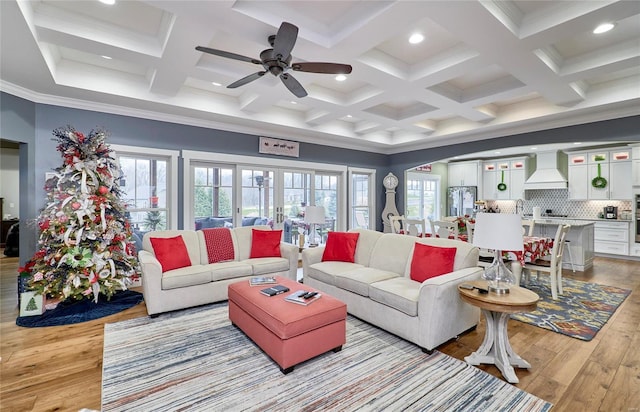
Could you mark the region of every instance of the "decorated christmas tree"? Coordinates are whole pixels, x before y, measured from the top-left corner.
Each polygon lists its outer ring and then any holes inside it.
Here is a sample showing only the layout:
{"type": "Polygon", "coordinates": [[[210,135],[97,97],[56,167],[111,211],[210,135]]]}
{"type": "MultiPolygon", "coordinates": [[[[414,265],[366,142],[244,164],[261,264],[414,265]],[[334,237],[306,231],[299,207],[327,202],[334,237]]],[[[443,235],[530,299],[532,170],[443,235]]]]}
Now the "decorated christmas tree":
{"type": "Polygon", "coordinates": [[[105,130],[93,130],[86,136],[68,126],[53,131],[54,139],[59,143],[56,149],[62,153],[64,164],[56,169],[55,176],[46,180],[47,203],[37,220],[40,230],[38,249],[30,261],[18,271],[30,273],[29,288],[52,298],[83,300],[92,299],[97,303],[100,293],[109,299],[119,290],[125,290],[140,276],[129,224],[125,217],[126,207],[122,200],[119,185],[121,171],[115,160],[110,156],[111,150],[105,143],[106,134],[105,130]]]}

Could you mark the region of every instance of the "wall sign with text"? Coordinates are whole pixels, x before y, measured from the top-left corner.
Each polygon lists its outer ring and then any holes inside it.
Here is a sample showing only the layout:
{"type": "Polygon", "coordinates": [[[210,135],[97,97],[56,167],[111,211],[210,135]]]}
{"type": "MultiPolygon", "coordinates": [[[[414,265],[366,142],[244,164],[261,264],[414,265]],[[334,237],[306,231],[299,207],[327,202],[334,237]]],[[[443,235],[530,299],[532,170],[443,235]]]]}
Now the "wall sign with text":
{"type": "Polygon", "coordinates": [[[259,153],[287,156],[294,157],[299,157],[299,142],[296,142],[284,140],[265,137],[260,137],[260,142],[259,153]]]}

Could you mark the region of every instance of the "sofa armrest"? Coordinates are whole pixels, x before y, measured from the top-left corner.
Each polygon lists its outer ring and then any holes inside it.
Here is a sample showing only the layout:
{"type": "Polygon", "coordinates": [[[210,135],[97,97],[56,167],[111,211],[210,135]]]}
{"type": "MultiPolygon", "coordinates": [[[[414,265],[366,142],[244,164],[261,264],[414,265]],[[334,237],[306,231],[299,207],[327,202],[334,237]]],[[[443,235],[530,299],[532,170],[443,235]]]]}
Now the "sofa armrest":
{"type": "Polygon", "coordinates": [[[293,280],[297,280],[297,274],[299,255],[299,250],[297,246],[289,243],[281,242],[280,247],[281,256],[289,261],[289,270],[288,277],[293,280]]]}
{"type": "Polygon", "coordinates": [[[323,245],[322,247],[308,248],[303,250],[302,253],[303,275],[304,274],[308,273],[309,266],[322,261],[322,257],[324,252],[325,247],[323,245]]]}
{"type": "Polygon", "coordinates": [[[142,272],[142,278],[143,294],[148,313],[153,314],[161,312],[161,307],[159,303],[160,295],[162,288],[162,267],[160,263],[152,253],[143,250],[138,253],[138,259],[140,263],[140,267],[142,272]]]}
{"type": "Polygon", "coordinates": [[[455,336],[476,325],[480,319],[480,309],[466,303],[460,298],[457,286],[462,282],[480,279],[483,272],[483,268],[473,267],[461,269],[441,276],[428,279],[422,283],[419,294],[418,311],[420,322],[424,327],[421,333],[425,333],[425,347],[430,350],[451,337],[455,336]]]}

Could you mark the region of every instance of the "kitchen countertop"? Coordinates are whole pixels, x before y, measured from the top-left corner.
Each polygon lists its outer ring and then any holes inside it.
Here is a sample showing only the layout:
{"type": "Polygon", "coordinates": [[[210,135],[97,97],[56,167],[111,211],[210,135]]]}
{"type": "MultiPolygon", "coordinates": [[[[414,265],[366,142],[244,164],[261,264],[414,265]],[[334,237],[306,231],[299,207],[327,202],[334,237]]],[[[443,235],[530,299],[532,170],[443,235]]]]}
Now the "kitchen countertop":
{"type": "MultiPolygon", "coordinates": [[[[630,220],[595,218],[564,217],[548,217],[542,216],[540,220],[535,220],[535,224],[545,225],[556,225],[561,223],[565,223],[570,224],[573,226],[584,226],[596,223],[597,222],[618,222],[629,223],[632,221],[630,220]]],[[[531,218],[530,216],[525,218],[531,218]]]]}

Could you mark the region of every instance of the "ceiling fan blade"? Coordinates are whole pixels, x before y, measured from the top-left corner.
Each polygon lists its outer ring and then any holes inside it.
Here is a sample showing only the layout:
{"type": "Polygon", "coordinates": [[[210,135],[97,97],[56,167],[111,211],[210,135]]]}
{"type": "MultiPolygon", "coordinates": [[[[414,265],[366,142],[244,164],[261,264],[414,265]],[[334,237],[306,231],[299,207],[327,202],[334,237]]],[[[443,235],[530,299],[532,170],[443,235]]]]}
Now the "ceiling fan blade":
{"type": "Polygon", "coordinates": [[[265,71],[261,71],[252,74],[236,81],[233,83],[227,86],[227,88],[236,88],[240,86],[244,85],[261,77],[267,72],[265,71]]]}
{"type": "Polygon", "coordinates": [[[307,96],[307,92],[297,80],[292,76],[286,73],[280,75],[280,78],[286,87],[296,96],[300,98],[307,96]]]}
{"type": "Polygon", "coordinates": [[[260,60],[237,54],[229,52],[210,48],[206,47],[198,46],[197,45],[196,50],[207,53],[227,58],[248,62],[256,64],[263,64],[260,60]]]}
{"type": "Polygon", "coordinates": [[[291,68],[295,71],[310,72],[315,73],[338,74],[350,74],[352,71],[352,67],[351,65],[335,63],[313,62],[302,62],[300,63],[292,63],[291,68]]]}
{"type": "Polygon", "coordinates": [[[276,35],[273,46],[274,54],[276,57],[280,55],[282,60],[285,60],[289,57],[297,39],[298,31],[298,27],[292,24],[287,22],[283,22],[280,27],[276,35]]]}

